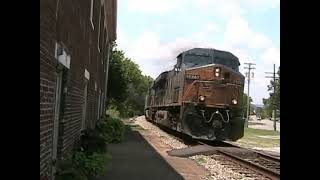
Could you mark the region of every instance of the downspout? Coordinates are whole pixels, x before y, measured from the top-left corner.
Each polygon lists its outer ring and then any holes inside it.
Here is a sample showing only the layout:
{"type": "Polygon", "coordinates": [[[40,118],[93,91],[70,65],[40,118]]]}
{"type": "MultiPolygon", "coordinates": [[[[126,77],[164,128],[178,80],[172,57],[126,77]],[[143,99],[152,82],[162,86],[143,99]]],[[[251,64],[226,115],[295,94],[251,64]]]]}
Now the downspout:
{"type": "Polygon", "coordinates": [[[108,46],[107,51],[107,57],[106,68],[105,83],[104,99],[103,104],[103,115],[105,115],[107,102],[107,97],[108,99],[107,95],[108,79],[109,66],[110,58],[110,46],[111,48],[110,41],[107,46],[108,46]]]}

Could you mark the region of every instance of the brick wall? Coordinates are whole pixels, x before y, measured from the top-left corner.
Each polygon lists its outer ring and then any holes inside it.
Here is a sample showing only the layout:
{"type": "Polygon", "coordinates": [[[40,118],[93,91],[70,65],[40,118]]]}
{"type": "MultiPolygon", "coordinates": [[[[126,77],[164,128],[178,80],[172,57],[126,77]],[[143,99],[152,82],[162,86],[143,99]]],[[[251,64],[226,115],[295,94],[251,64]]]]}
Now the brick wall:
{"type": "MultiPolygon", "coordinates": [[[[54,120],[56,83],[55,74],[58,70],[57,67],[59,63],[55,57],[55,46],[57,42],[63,46],[71,57],[70,69],[65,68],[63,75],[64,79],[60,106],[58,147],[58,158],[72,149],[75,142],[79,139],[80,135],[83,112],[85,79],[84,74],[86,68],[90,74],[88,85],[86,120],[87,127],[93,127],[98,117],[98,105],[99,91],[105,92],[106,72],[108,72],[107,48],[109,43],[115,39],[115,27],[103,27],[100,39],[104,42],[98,51],[98,36],[99,28],[100,6],[102,1],[98,0],[94,0],[94,10],[93,18],[94,30],[89,19],[90,15],[90,0],[83,1],[79,0],[62,1],[60,0],[41,0],[40,3],[40,177],[50,177],[51,171],[51,163],[53,135],[53,124],[54,120]],[[112,37],[107,40],[106,37],[112,37]],[[104,32],[108,32],[107,36],[104,32]]],[[[104,0],[104,10],[110,11],[104,13],[107,20],[106,24],[116,24],[111,21],[115,15],[110,13],[115,11],[111,5],[116,0],[104,0]]],[[[101,95],[101,103],[105,105],[104,101],[101,95]]]]}
{"type": "Polygon", "coordinates": [[[55,81],[54,76],[56,61],[54,57],[55,49],[54,39],[56,38],[55,28],[56,24],[55,17],[55,1],[40,1],[40,174],[45,175],[49,175],[50,171],[49,161],[51,156],[52,146],[52,135],[53,119],[54,103],[55,81]]]}

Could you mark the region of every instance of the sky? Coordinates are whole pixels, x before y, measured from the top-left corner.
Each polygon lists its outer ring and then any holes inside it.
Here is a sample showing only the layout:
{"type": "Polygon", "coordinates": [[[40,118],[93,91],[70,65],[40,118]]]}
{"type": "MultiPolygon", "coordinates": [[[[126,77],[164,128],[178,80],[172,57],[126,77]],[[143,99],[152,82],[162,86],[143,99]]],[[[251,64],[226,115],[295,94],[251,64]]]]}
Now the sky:
{"type": "MultiPolygon", "coordinates": [[[[254,104],[263,104],[261,99],[270,97],[267,89],[270,79],[265,78],[265,72],[272,72],[274,63],[277,69],[280,65],[280,0],[119,0],[118,5],[117,28],[117,39],[118,49],[123,50],[126,56],[138,64],[144,75],[148,75],[155,78],[162,72],[166,70],[171,70],[176,62],[175,58],[181,52],[195,47],[212,48],[220,50],[229,51],[239,58],[241,64],[240,68],[240,72],[244,74],[246,72],[244,63],[248,62],[255,63],[254,76],[250,84],[250,94],[254,104]]],[[[247,91],[247,82],[245,88],[245,94],[247,91]]]]}

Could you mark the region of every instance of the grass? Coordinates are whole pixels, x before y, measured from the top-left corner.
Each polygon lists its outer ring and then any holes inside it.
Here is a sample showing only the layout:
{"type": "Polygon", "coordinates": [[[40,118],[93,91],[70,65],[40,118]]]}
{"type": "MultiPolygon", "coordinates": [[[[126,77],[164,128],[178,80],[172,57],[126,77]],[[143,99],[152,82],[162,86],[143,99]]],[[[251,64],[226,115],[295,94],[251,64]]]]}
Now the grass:
{"type": "Polygon", "coordinates": [[[279,136],[280,134],[280,132],[271,130],[254,129],[252,129],[254,128],[245,128],[245,134],[243,135],[248,136],[256,136],[254,135],[263,136],[279,136]]]}
{"type": "Polygon", "coordinates": [[[244,137],[237,141],[240,144],[244,146],[251,147],[270,148],[275,147],[279,147],[280,145],[280,133],[276,131],[268,130],[264,130],[248,128],[245,128],[244,133],[244,137]],[[266,137],[268,136],[272,136],[270,138],[266,137]],[[265,137],[260,137],[262,136],[267,136],[265,137]],[[276,137],[277,138],[272,138],[272,137],[276,137]]]}
{"type": "Polygon", "coordinates": [[[134,124],[126,124],[125,126],[127,131],[132,130],[132,131],[137,130],[144,130],[141,126],[134,124]]]}
{"type": "Polygon", "coordinates": [[[198,161],[200,163],[206,163],[206,160],[204,158],[200,157],[195,160],[198,161]]]}

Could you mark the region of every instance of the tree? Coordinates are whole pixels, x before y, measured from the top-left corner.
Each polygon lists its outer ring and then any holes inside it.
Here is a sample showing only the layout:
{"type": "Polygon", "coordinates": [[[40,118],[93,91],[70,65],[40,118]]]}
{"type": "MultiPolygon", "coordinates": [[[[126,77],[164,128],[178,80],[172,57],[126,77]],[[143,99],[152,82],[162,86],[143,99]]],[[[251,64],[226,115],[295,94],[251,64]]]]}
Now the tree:
{"type": "Polygon", "coordinates": [[[109,75],[108,82],[108,94],[110,101],[115,100],[118,102],[123,102],[126,98],[127,97],[127,93],[126,89],[128,85],[127,82],[123,67],[123,60],[125,59],[124,54],[122,51],[114,50],[112,53],[112,59],[110,63],[109,75]]]}
{"type": "Polygon", "coordinates": [[[270,96],[268,99],[263,99],[265,106],[265,112],[268,118],[272,116],[272,110],[276,110],[277,111],[276,116],[279,116],[280,114],[280,66],[277,73],[278,77],[276,80],[277,81],[272,80],[270,81],[270,85],[268,85],[268,91],[271,91],[270,96]],[[275,88],[275,93],[273,92],[274,90],[273,88],[275,88]]]}
{"type": "MultiPolygon", "coordinates": [[[[140,115],[144,113],[144,109],[145,97],[148,92],[149,86],[153,80],[150,76],[144,76],[139,68],[140,67],[129,58],[125,57],[124,52],[115,48],[112,53],[112,60],[110,64],[110,69],[108,90],[110,102],[109,103],[109,107],[116,108],[119,112],[121,116],[126,117],[130,117],[136,115],[140,115]]],[[[113,45],[116,47],[116,44],[113,45]]]]}
{"type": "Polygon", "coordinates": [[[262,101],[263,100],[264,107],[263,109],[262,118],[268,118],[272,116],[272,108],[270,98],[264,99],[263,97],[262,101]]]}
{"type": "MultiPolygon", "coordinates": [[[[243,107],[243,117],[246,118],[247,118],[247,97],[248,97],[246,93],[243,93],[243,95],[241,103],[241,107],[243,107]]],[[[250,114],[254,113],[253,112],[253,109],[251,105],[250,107],[250,114]]],[[[253,101],[251,97],[249,99],[250,103],[254,102],[253,101]]]]}

